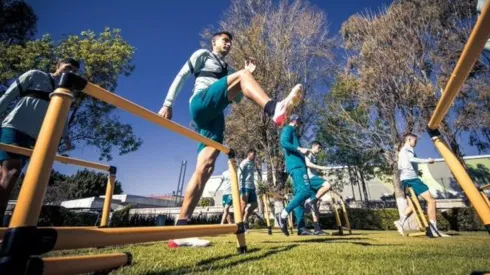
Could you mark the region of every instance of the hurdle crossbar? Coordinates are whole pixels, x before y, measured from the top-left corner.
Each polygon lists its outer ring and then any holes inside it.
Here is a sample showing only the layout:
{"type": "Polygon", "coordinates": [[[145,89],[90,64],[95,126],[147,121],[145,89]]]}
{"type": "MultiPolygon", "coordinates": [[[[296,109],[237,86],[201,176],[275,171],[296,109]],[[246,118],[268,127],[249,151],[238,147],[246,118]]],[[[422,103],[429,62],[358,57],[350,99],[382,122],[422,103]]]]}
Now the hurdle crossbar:
{"type": "MultiPolygon", "coordinates": [[[[108,178],[108,182],[106,187],[106,191],[104,201],[104,205],[102,211],[102,216],[100,226],[104,227],[108,226],[109,219],[110,207],[112,202],[112,198],[114,187],[117,168],[116,167],[107,165],[69,157],[63,156],[55,155],[54,160],[61,163],[75,165],[83,167],[95,169],[107,172],[109,173],[108,178]]],[[[31,157],[33,150],[26,148],[8,144],[0,143],[0,150],[31,157]]]]}
{"type": "Polygon", "coordinates": [[[132,227],[110,228],[84,227],[38,227],[39,232],[37,238],[42,238],[55,235],[54,243],[51,243],[52,247],[50,251],[100,247],[159,241],[174,239],[194,237],[210,236],[224,234],[236,233],[238,230],[238,224],[227,224],[225,225],[197,225],[181,226],[159,227],[132,227]]]}
{"type": "Polygon", "coordinates": [[[487,1],[473,29],[461,55],[451,75],[442,95],[428,124],[428,131],[433,141],[435,146],[446,162],[454,176],[476,211],[490,235],[490,207],[480,193],[478,189],[474,184],[467,172],[454,154],[445,143],[438,129],[442,121],[447,114],[449,109],[479,57],[486,43],[490,37],[490,1],[487,1]]]}

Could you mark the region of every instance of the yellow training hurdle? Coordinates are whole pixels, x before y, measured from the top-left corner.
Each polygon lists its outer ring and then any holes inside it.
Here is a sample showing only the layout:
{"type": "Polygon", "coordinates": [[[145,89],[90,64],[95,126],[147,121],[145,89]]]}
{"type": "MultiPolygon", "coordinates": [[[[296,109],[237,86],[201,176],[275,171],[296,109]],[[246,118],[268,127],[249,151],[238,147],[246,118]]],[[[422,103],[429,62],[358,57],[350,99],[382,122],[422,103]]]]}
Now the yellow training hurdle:
{"type": "Polygon", "coordinates": [[[490,205],[486,202],[462,165],[454,154],[449,148],[445,142],[438,129],[458,93],[480,55],[486,43],[490,37],[490,1],[487,2],[480,15],[465,47],[447,84],[428,125],[428,131],[433,141],[435,146],[444,159],[465,194],[471,203],[490,234],[490,205]]]}
{"type": "Polygon", "coordinates": [[[39,256],[53,250],[87,248],[143,242],[160,241],[176,238],[197,237],[233,233],[237,236],[237,251],[244,254],[247,250],[244,233],[243,218],[240,210],[235,213],[235,224],[222,225],[157,227],[119,228],[74,227],[36,227],[53,163],[56,158],[57,147],[73,97],[72,90],[80,90],[93,97],[182,135],[215,148],[229,156],[228,163],[232,181],[233,209],[240,209],[240,202],[237,175],[237,168],[234,151],[221,144],[206,138],[191,130],[160,116],[115,94],[109,92],[73,74],[63,74],[59,82],[59,87],[51,95],[50,103],[28,166],[16,206],[9,227],[5,230],[0,249],[0,274],[25,274],[32,272],[39,274],[56,274],[85,273],[115,268],[131,263],[131,254],[123,253],[93,256],[82,256],[43,258],[39,256]]]}
{"type": "MultiPolygon", "coordinates": [[[[65,164],[77,165],[78,166],[95,169],[103,171],[108,172],[108,179],[102,212],[102,215],[100,227],[107,227],[109,222],[109,215],[111,208],[112,199],[116,177],[117,168],[113,166],[110,166],[102,164],[68,157],[56,155],[54,159],[58,162],[65,164]]],[[[0,150],[31,157],[32,153],[31,149],[0,143],[0,150]]]]}

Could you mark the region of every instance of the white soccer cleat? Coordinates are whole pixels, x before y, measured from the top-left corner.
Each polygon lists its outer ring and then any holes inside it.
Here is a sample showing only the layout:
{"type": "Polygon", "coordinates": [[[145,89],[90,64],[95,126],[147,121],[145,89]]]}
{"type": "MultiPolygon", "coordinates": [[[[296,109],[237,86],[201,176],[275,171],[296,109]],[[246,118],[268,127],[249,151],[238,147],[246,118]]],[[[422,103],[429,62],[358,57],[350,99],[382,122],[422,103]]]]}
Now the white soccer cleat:
{"type": "Polygon", "coordinates": [[[395,225],[399,233],[403,236],[405,236],[405,231],[404,233],[403,227],[400,221],[398,220],[396,221],[394,221],[394,225],[395,225]]]}
{"type": "Polygon", "coordinates": [[[289,115],[294,108],[296,106],[300,103],[303,93],[303,87],[301,84],[297,84],[291,91],[289,95],[283,100],[277,103],[274,114],[272,119],[277,126],[283,126],[287,121],[289,115]]]}
{"type": "Polygon", "coordinates": [[[437,229],[432,229],[431,227],[431,231],[434,237],[451,237],[451,236],[442,232],[437,229]]]}

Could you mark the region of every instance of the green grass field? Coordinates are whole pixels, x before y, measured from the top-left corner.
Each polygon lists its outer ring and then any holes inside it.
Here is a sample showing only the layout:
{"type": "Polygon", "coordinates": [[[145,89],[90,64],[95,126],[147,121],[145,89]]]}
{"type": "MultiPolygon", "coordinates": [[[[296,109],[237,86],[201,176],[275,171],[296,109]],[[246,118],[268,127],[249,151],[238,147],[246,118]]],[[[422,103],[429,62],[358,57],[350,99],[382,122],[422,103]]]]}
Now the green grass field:
{"type": "MultiPolygon", "coordinates": [[[[185,274],[189,273],[202,274],[365,274],[469,274],[473,271],[490,271],[490,236],[485,232],[459,233],[451,238],[428,239],[424,237],[401,237],[396,232],[376,231],[355,231],[353,235],[343,236],[309,237],[292,236],[286,237],[276,230],[273,236],[268,236],[265,230],[254,230],[246,236],[250,252],[240,255],[236,253],[236,240],[234,235],[204,238],[212,241],[212,247],[194,248],[188,247],[173,249],[167,248],[166,242],[124,246],[103,249],[79,250],[75,254],[98,254],[110,252],[132,252],[134,259],[132,265],[115,270],[110,274],[185,274]]],[[[74,254],[68,251],[53,253],[52,255],[74,254]]]]}

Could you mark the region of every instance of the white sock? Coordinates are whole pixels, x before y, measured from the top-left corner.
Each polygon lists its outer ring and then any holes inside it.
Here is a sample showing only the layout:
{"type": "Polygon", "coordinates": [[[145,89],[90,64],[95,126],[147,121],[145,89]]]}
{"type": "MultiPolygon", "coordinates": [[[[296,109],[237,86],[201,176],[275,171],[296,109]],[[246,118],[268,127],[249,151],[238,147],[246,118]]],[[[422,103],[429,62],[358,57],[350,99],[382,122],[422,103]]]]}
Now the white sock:
{"type": "Polygon", "coordinates": [[[405,225],[404,224],[406,221],[408,217],[409,216],[403,215],[402,215],[399,221],[400,221],[401,225],[405,225]]]}
{"type": "Polygon", "coordinates": [[[286,210],[284,208],[283,211],[282,211],[280,216],[282,219],[286,219],[288,216],[288,214],[286,210]]]}
{"type": "Polygon", "coordinates": [[[437,228],[436,221],[434,220],[429,220],[430,224],[432,225],[435,230],[437,230],[437,228]]]}

